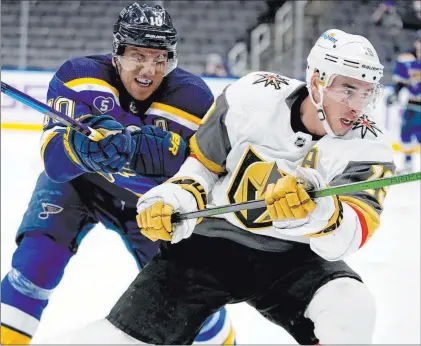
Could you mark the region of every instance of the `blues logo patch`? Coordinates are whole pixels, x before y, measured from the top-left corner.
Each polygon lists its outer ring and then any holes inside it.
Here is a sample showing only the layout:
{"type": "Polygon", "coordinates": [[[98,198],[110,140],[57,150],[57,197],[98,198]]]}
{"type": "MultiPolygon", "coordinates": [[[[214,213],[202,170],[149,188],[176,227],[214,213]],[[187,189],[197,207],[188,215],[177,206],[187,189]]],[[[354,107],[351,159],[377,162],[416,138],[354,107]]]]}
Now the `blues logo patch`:
{"type": "Polygon", "coordinates": [[[48,203],[42,203],[43,212],[39,213],[38,216],[41,219],[47,219],[50,214],[56,214],[60,213],[63,209],[62,207],[52,204],[48,203]]]}

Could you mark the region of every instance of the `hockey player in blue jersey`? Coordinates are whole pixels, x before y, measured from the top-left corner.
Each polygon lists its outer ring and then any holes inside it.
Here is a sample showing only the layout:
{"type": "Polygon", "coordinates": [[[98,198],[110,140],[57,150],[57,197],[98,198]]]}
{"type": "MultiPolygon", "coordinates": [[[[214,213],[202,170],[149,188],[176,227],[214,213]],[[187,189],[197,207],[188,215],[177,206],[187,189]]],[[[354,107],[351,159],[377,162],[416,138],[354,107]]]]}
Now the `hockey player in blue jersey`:
{"type": "Polygon", "coordinates": [[[401,53],[397,58],[393,74],[393,78],[396,83],[393,94],[388,97],[387,101],[389,105],[397,101],[399,92],[404,88],[408,89],[409,98],[403,114],[401,128],[401,139],[402,149],[405,156],[402,172],[409,172],[413,171],[413,164],[412,157],[415,150],[413,139],[417,140],[419,145],[421,142],[421,29],[417,33],[417,38],[414,45],[414,49],[408,52],[401,53]]]}
{"type": "MultiPolygon", "coordinates": [[[[29,205],[16,236],[17,248],[13,256],[11,269],[1,282],[1,344],[28,344],[36,331],[49,298],[62,278],[66,266],[86,234],[98,223],[119,233],[127,248],[134,257],[141,270],[157,252],[159,242],[146,238],[136,224],[136,204],[138,197],[175,174],[187,155],[186,141],[192,136],[201,120],[213,103],[213,94],[201,79],[177,67],[177,33],[172,24],[169,14],[160,6],[151,6],[134,3],[122,10],[114,27],[113,54],[89,56],[66,61],[58,70],[50,82],[47,97],[48,104],[58,110],[107,135],[104,139],[94,142],[46,116],[41,141],[41,155],[46,169],[39,177],[29,205]]],[[[209,317],[195,341],[211,343],[234,343],[234,335],[225,308],[209,317]]]]}

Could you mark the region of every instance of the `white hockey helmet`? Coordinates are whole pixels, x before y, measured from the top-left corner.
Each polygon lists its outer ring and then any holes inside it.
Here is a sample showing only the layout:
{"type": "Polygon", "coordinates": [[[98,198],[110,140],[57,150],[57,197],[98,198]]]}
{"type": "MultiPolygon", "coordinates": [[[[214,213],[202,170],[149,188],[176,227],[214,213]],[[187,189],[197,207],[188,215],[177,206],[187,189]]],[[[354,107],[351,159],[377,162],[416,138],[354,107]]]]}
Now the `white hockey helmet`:
{"type": "Polygon", "coordinates": [[[323,33],[311,50],[307,59],[307,63],[306,80],[311,100],[317,109],[319,117],[329,135],[336,136],[328,125],[323,107],[323,94],[326,88],[330,86],[335,76],[345,76],[373,84],[373,91],[366,105],[365,112],[371,112],[382,97],[384,88],[379,82],[383,75],[384,66],[380,62],[376,51],[371,43],[364,36],[349,34],[337,29],[330,29],[323,33]],[[315,71],[319,73],[319,85],[320,101],[315,103],[311,90],[311,79],[315,71]]]}

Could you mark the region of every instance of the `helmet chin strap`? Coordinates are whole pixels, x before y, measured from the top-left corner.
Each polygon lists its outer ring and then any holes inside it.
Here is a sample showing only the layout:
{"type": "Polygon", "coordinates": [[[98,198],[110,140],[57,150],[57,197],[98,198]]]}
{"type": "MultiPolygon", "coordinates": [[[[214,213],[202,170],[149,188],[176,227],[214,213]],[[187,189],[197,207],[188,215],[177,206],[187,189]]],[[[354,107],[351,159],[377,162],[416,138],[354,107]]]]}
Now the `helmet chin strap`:
{"type": "Polygon", "coordinates": [[[311,89],[309,90],[309,94],[311,102],[313,103],[317,110],[317,113],[320,121],[321,121],[324,128],[328,135],[334,137],[338,137],[332,130],[329,124],[328,124],[325,112],[323,108],[323,87],[319,85],[318,89],[320,97],[320,100],[317,104],[315,101],[312,94],[311,89]]]}

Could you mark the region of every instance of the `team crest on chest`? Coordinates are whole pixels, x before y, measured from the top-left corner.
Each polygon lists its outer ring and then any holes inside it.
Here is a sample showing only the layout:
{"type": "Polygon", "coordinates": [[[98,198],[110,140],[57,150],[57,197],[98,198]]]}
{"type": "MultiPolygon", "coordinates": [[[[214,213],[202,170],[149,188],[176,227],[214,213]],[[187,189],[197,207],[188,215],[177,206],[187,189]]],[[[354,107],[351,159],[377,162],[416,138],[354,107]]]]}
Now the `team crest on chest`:
{"type": "Polygon", "coordinates": [[[256,84],[264,83],[264,87],[271,86],[272,86],[277,90],[281,89],[281,84],[289,85],[288,80],[287,78],[276,74],[267,73],[263,73],[263,74],[259,73],[258,76],[260,76],[259,79],[253,82],[253,85],[256,84]]]}
{"type": "MultiPolygon", "coordinates": [[[[244,202],[263,198],[268,185],[275,182],[280,178],[287,174],[280,170],[277,166],[275,162],[266,162],[249,146],[237,168],[234,178],[230,187],[227,192],[230,203],[244,202]]],[[[258,208],[260,209],[245,210],[234,213],[238,220],[248,229],[261,229],[273,226],[267,208],[258,208]]]]}
{"type": "Polygon", "coordinates": [[[376,137],[378,136],[378,133],[382,133],[382,132],[377,126],[375,122],[370,119],[367,115],[363,114],[357,121],[352,129],[352,130],[361,129],[361,136],[363,139],[366,135],[368,130],[370,132],[376,137]]]}

